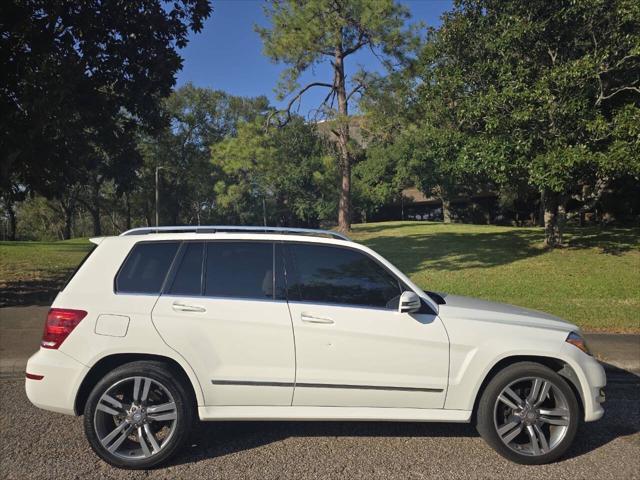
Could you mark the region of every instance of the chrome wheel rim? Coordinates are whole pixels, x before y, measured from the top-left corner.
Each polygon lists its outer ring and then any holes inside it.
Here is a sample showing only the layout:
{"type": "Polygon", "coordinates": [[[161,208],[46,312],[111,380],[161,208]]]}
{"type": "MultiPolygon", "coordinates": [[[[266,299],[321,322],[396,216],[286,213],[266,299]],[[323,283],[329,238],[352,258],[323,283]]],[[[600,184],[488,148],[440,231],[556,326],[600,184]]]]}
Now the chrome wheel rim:
{"type": "Polygon", "coordinates": [[[94,413],[94,428],[100,443],[107,452],[122,459],[132,460],[148,458],[161,452],[168,444],[176,429],[177,419],[177,409],[174,398],[166,387],[156,380],[147,377],[135,376],[120,380],[107,389],[100,398],[94,413]]]}
{"type": "Polygon", "coordinates": [[[512,382],[504,388],[496,400],[494,408],[494,424],[498,435],[503,443],[512,450],[520,454],[530,456],[538,456],[546,454],[555,449],[566,436],[570,422],[570,411],[567,399],[561,390],[551,381],[538,377],[525,377],[512,382]]]}

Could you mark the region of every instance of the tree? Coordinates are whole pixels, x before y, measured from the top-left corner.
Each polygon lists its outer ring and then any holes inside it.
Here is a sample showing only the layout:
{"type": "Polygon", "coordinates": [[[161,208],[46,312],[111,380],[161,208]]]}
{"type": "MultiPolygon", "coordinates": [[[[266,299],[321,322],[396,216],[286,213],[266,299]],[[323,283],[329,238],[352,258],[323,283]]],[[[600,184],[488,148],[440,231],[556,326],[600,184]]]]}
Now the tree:
{"type": "Polygon", "coordinates": [[[210,148],[224,139],[237,133],[239,123],[254,120],[257,116],[265,114],[270,108],[266,97],[246,98],[233,96],[221,91],[198,87],[188,84],[173,92],[162,104],[163,113],[168,120],[168,126],[158,134],[143,136],[138,143],[144,159],[143,164],[138,171],[135,203],[140,207],[150,223],[153,216],[155,189],[155,169],[159,166],[163,168],[160,174],[161,206],[160,216],[171,224],[198,223],[212,215],[214,196],[213,183],[221,174],[210,162],[210,148]]]}
{"type": "Polygon", "coordinates": [[[178,49],[186,46],[189,30],[199,31],[211,10],[207,0],[180,0],[168,4],[159,0],[95,1],[70,2],[61,0],[11,0],[0,3],[0,68],[3,73],[0,83],[0,148],[2,187],[7,189],[17,181],[21,189],[35,190],[49,197],[76,196],[62,192],[71,185],[84,184],[87,171],[93,171],[94,161],[112,154],[113,143],[120,145],[133,143],[141,127],[149,131],[162,127],[163,121],[159,106],[160,99],[169,94],[181,65],[178,49]]]}
{"type": "Polygon", "coordinates": [[[313,88],[323,88],[328,91],[325,100],[318,110],[327,113],[335,122],[332,129],[338,148],[338,164],[340,172],[340,190],[338,212],[338,226],[341,231],[349,231],[351,223],[351,179],[352,155],[350,150],[349,113],[349,103],[355,96],[363,93],[367,84],[367,72],[360,72],[351,78],[351,86],[345,68],[345,63],[349,56],[363,49],[371,49],[389,69],[395,61],[403,64],[416,39],[413,28],[405,28],[405,20],[410,16],[407,9],[391,0],[313,0],[302,2],[295,0],[273,0],[264,12],[271,23],[271,28],[255,27],[263,40],[265,54],[276,61],[290,65],[283,73],[279,89],[281,98],[293,94],[283,112],[285,122],[290,118],[291,110],[304,93],[313,88]],[[303,86],[298,85],[298,80],[302,73],[327,60],[332,67],[333,78],[326,82],[316,81],[303,86]],[[333,107],[337,100],[337,112],[333,107]]]}
{"type": "Polygon", "coordinates": [[[537,189],[543,199],[546,244],[552,247],[562,243],[562,228],[567,200],[588,186],[590,191],[600,190],[614,178],[624,175],[640,176],[640,157],[638,128],[640,114],[640,4],[631,0],[597,0],[548,2],[544,0],[518,1],[488,0],[459,0],[452,12],[445,15],[441,28],[434,32],[423,53],[422,88],[429,90],[435,85],[459,86],[449,105],[458,121],[448,127],[473,141],[463,150],[473,157],[473,163],[498,184],[525,182],[537,189]]]}
{"type": "Polygon", "coordinates": [[[317,227],[320,221],[334,214],[335,196],[329,186],[335,183],[336,172],[325,151],[322,138],[316,133],[314,125],[305,124],[301,117],[292,117],[291,121],[281,128],[264,128],[264,118],[241,124],[236,137],[229,137],[212,148],[211,157],[212,163],[221,173],[215,186],[217,208],[224,218],[243,223],[260,223],[266,225],[305,226],[317,227]]]}

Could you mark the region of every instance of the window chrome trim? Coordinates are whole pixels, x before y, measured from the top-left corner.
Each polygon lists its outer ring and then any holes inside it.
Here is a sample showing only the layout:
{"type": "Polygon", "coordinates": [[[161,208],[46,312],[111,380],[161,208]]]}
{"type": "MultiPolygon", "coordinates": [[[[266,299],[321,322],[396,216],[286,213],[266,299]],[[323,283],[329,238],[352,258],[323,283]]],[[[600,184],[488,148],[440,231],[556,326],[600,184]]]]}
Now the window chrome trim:
{"type": "Polygon", "coordinates": [[[287,303],[286,299],[277,299],[265,298],[265,299],[246,297],[239,297],[209,296],[180,295],[166,293],[163,293],[161,296],[165,298],[190,299],[201,301],[212,300],[217,301],[222,300],[226,301],[249,302],[259,302],[282,303],[287,303]]]}

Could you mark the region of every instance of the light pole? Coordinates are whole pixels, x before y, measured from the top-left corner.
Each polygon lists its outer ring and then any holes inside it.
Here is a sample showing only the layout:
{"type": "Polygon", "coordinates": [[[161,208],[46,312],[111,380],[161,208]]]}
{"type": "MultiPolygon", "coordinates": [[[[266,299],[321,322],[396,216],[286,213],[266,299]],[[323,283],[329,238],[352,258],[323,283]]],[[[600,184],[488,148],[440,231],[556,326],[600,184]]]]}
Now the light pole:
{"type": "Polygon", "coordinates": [[[159,225],[159,170],[164,169],[164,167],[162,166],[157,166],[155,170],[155,219],[156,227],[160,226],[159,225]]]}

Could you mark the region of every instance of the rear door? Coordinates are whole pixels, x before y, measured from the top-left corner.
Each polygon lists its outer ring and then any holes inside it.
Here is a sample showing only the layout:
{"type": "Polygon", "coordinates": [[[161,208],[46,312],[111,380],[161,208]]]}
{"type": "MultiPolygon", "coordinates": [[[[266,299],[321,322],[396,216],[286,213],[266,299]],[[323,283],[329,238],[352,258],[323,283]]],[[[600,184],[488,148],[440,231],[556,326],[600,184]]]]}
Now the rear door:
{"type": "Polygon", "coordinates": [[[276,280],[275,249],[273,242],[254,241],[214,241],[184,242],[167,284],[152,313],[154,324],[165,341],[185,358],[195,371],[204,392],[206,405],[291,405],[295,372],[295,362],[292,325],[283,290],[276,280]]]}
{"type": "Polygon", "coordinates": [[[286,276],[290,308],[295,331],[297,371],[293,405],[317,406],[443,408],[447,385],[449,346],[447,335],[438,317],[430,311],[412,314],[398,312],[399,296],[406,287],[389,271],[372,257],[357,249],[328,245],[299,243],[286,245],[286,276]]]}

